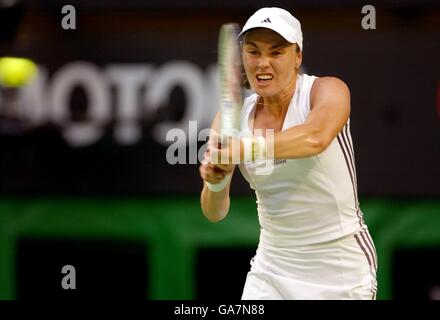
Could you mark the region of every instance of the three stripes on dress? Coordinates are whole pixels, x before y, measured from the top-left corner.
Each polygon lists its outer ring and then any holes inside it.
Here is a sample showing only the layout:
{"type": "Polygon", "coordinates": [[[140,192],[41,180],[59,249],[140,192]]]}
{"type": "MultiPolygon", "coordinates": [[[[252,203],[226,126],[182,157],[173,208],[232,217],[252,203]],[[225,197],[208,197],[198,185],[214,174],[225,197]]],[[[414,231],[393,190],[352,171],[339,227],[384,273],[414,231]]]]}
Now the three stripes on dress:
{"type": "MultiPolygon", "coordinates": [[[[375,274],[377,271],[377,259],[376,250],[370,235],[365,224],[354,236],[356,241],[366,257],[370,267],[375,274]]],[[[377,285],[376,277],[374,275],[371,286],[372,299],[374,300],[376,299],[377,285]]]]}
{"type": "Polygon", "coordinates": [[[337,136],[337,139],[341,149],[346,162],[352,183],[355,203],[356,213],[359,221],[359,225],[362,226],[365,224],[362,213],[359,206],[358,196],[357,189],[357,180],[355,164],[354,152],[351,137],[349,134],[349,120],[337,136]]]}
{"type": "MultiPolygon", "coordinates": [[[[352,183],[355,203],[356,213],[359,220],[359,225],[363,228],[354,235],[356,241],[363,252],[371,268],[373,268],[376,273],[377,269],[377,259],[376,250],[373,242],[364,221],[362,213],[360,209],[357,190],[357,180],[353,145],[349,131],[349,120],[338,135],[337,139],[346,162],[352,183]]],[[[373,300],[376,298],[377,286],[377,282],[373,280],[371,291],[373,300]]]]}

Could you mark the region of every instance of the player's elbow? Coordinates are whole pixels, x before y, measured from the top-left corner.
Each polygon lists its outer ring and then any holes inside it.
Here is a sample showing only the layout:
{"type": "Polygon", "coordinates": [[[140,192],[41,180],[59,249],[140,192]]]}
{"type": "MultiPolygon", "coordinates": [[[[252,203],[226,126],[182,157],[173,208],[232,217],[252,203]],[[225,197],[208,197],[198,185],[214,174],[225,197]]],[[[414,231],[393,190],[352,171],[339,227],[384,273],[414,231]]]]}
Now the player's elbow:
{"type": "Polygon", "coordinates": [[[210,222],[215,223],[222,221],[225,217],[226,215],[223,216],[219,215],[215,215],[217,216],[213,216],[207,217],[210,222]]]}
{"type": "Polygon", "coordinates": [[[227,212],[225,213],[218,211],[207,211],[203,210],[203,213],[204,215],[210,222],[215,223],[216,223],[223,220],[227,215],[227,212]]]}
{"type": "Polygon", "coordinates": [[[318,129],[312,127],[307,138],[310,151],[311,155],[316,155],[321,153],[326,150],[331,141],[321,134],[318,129]]]}
{"type": "Polygon", "coordinates": [[[201,207],[203,215],[211,222],[215,223],[220,221],[224,219],[227,216],[228,212],[229,206],[226,206],[217,204],[207,203],[203,201],[202,200],[202,205],[201,207]]]}
{"type": "Polygon", "coordinates": [[[321,137],[319,137],[315,143],[315,146],[316,154],[319,154],[325,151],[329,145],[330,143],[330,141],[329,140],[321,137]]]}

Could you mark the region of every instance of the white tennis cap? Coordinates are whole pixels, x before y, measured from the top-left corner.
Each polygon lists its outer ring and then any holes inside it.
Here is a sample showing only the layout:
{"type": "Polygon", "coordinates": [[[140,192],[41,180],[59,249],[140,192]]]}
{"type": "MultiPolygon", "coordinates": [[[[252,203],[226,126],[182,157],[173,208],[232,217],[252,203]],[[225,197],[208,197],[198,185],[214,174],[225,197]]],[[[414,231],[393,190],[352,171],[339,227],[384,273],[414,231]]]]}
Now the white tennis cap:
{"type": "Polygon", "coordinates": [[[286,10],[275,7],[265,7],[267,8],[262,8],[257,11],[248,19],[239,35],[241,36],[248,31],[255,28],[265,28],[273,30],[279,34],[287,41],[291,43],[297,43],[302,52],[303,46],[303,39],[301,25],[298,19],[297,19],[286,10]]]}

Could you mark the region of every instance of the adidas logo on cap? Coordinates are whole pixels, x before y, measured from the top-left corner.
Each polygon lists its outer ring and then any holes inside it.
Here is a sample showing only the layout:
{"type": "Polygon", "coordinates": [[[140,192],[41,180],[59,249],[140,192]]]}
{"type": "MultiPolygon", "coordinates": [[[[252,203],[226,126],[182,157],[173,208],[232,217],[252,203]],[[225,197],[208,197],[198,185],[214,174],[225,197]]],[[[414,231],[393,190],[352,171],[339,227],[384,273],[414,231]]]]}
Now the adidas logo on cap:
{"type": "Polygon", "coordinates": [[[267,18],[262,21],[260,22],[263,23],[271,23],[271,20],[268,18],[267,18]]]}

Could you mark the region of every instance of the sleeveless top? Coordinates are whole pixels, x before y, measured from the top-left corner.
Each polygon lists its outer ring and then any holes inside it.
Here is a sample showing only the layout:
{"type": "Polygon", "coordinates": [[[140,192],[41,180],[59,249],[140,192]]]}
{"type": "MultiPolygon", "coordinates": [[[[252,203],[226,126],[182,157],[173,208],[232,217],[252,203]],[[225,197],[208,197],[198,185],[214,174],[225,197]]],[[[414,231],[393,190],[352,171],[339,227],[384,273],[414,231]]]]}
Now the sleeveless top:
{"type": "MultiPolygon", "coordinates": [[[[323,153],[305,158],[295,159],[275,159],[244,164],[239,165],[240,170],[256,194],[258,215],[261,228],[260,240],[271,246],[290,246],[320,243],[337,239],[356,232],[364,223],[358,200],[353,144],[350,133],[349,120],[323,153]]],[[[296,88],[285,117],[282,130],[304,123],[310,111],[310,92],[314,81],[317,77],[303,74],[298,76],[296,88]]],[[[253,122],[258,95],[254,94],[245,99],[241,113],[241,132],[252,132],[253,122]]]]}

